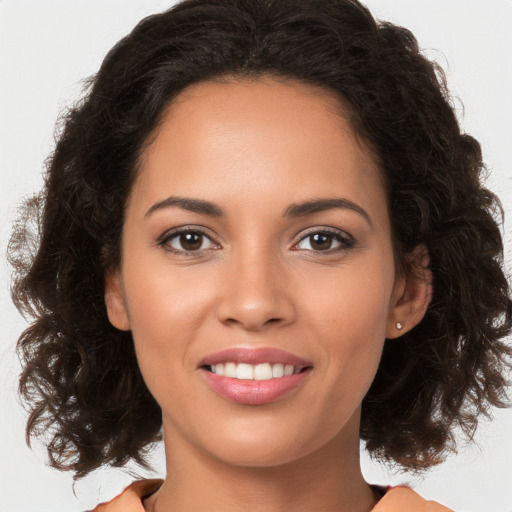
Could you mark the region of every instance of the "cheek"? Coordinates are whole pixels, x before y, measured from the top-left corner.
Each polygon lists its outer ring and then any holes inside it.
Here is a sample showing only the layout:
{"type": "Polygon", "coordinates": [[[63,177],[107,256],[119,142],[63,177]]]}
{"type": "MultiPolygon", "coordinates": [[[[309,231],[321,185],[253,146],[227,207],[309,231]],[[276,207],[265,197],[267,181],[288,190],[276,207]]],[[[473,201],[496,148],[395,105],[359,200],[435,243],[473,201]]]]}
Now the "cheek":
{"type": "Polygon", "coordinates": [[[139,250],[140,254],[132,253],[132,257],[126,259],[123,268],[125,298],[132,331],[146,338],[146,333],[152,333],[151,339],[145,340],[150,343],[157,342],[161,336],[168,342],[185,330],[189,330],[199,323],[207,305],[211,301],[212,291],[214,287],[212,269],[184,265],[180,266],[174,265],[161,253],[156,251],[150,251],[148,255],[139,250]]]}
{"type": "Polygon", "coordinates": [[[193,370],[196,364],[190,357],[190,346],[204,323],[211,303],[211,286],[200,276],[192,276],[190,270],[185,278],[175,269],[170,269],[164,264],[151,264],[144,270],[128,261],[123,271],[126,277],[125,292],[127,309],[140,368],[148,386],[153,393],[158,395],[158,389],[175,376],[181,375],[184,370],[193,370]]]}
{"type": "Polygon", "coordinates": [[[373,260],[373,265],[364,264],[341,268],[338,273],[327,275],[324,282],[317,276],[316,292],[312,293],[308,315],[319,336],[318,348],[322,353],[329,382],[325,389],[331,389],[337,403],[346,403],[346,395],[354,396],[356,403],[364,397],[376,373],[384,344],[394,277],[394,270],[392,264],[373,260]]]}
{"type": "Polygon", "coordinates": [[[334,337],[345,341],[342,345],[349,346],[349,340],[357,341],[356,346],[371,344],[374,339],[384,339],[393,290],[394,272],[392,262],[380,261],[369,254],[364,260],[352,265],[342,266],[334,271],[324,272],[318,272],[310,282],[314,282],[316,286],[305,286],[301,291],[301,295],[308,296],[308,300],[303,302],[308,305],[311,321],[317,320],[319,326],[327,331],[331,330],[334,337]]]}

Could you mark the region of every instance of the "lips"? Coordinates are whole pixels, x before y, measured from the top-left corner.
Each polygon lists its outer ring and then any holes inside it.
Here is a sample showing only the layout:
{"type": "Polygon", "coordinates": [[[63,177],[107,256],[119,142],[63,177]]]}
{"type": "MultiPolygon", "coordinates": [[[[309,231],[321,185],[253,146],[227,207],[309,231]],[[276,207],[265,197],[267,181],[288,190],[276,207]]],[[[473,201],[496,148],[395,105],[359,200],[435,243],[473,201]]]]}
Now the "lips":
{"type": "Polygon", "coordinates": [[[222,397],[232,402],[247,405],[261,405],[273,402],[296,390],[307,378],[311,373],[313,366],[310,362],[293,354],[277,349],[265,348],[257,349],[233,348],[207,356],[201,361],[199,367],[206,381],[213,390],[222,397]]]}
{"type": "Polygon", "coordinates": [[[209,366],[229,362],[242,363],[254,365],[265,363],[280,363],[284,365],[292,365],[298,367],[312,366],[312,363],[303,358],[297,356],[288,352],[279,349],[269,348],[247,349],[249,348],[232,348],[209,355],[200,361],[199,366],[209,366]]]}

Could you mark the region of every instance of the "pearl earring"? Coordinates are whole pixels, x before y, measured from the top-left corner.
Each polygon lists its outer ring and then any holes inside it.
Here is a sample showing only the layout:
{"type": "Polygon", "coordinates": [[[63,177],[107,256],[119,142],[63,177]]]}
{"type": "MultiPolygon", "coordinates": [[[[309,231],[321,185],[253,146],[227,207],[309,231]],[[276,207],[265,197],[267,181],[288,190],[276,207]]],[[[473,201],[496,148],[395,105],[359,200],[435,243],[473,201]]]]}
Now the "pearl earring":
{"type": "Polygon", "coordinates": [[[396,322],[396,327],[398,330],[402,330],[403,328],[403,326],[401,322],[396,322]]]}

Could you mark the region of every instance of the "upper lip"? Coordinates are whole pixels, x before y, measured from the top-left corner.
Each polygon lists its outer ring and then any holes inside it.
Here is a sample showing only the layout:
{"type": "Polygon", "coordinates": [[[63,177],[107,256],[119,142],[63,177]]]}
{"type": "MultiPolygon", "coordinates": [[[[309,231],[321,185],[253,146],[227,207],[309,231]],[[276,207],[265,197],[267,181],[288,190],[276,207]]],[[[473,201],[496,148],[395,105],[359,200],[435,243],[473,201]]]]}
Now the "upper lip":
{"type": "Polygon", "coordinates": [[[256,348],[234,347],[208,355],[200,361],[199,366],[209,366],[227,362],[242,363],[254,365],[265,363],[275,364],[280,363],[287,365],[303,368],[311,366],[313,364],[305,359],[288,352],[279,349],[267,347],[263,348],[256,348]]]}

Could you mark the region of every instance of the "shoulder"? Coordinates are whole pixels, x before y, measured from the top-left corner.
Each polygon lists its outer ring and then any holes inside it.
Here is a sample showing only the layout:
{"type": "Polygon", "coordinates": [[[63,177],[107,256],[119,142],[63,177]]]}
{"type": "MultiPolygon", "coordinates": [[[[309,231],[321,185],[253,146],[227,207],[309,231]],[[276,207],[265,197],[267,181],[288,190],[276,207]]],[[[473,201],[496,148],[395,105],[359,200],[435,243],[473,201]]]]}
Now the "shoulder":
{"type": "Polygon", "coordinates": [[[398,487],[390,488],[376,506],[372,512],[452,512],[451,509],[432,501],[425,500],[409,488],[404,486],[400,486],[398,487]]]}
{"type": "MultiPolygon", "coordinates": [[[[381,499],[372,512],[451,512],[451,510],[437,503],[430,501],[426,501],[413,491],[406,487],[396,487],[388,490],[383,498],[381,499]]],[[[143,480],[135,482],[127,488],[118,496],[107,503],[98,505],[92,512],[144,512],[144,507],[142,501],[144,497],[154,492],[160,487],[162,480],[143,480]]]]}
{"type": "Polygon", "coordinates": [[[144,512],[144,507],[142,502],[144,498],[158,489],[162,483],[162,480],[154,479],[142,480],[135,482],[128,487],[118,496],[109,502],[98,505],[92,512],[144,512]]]}

